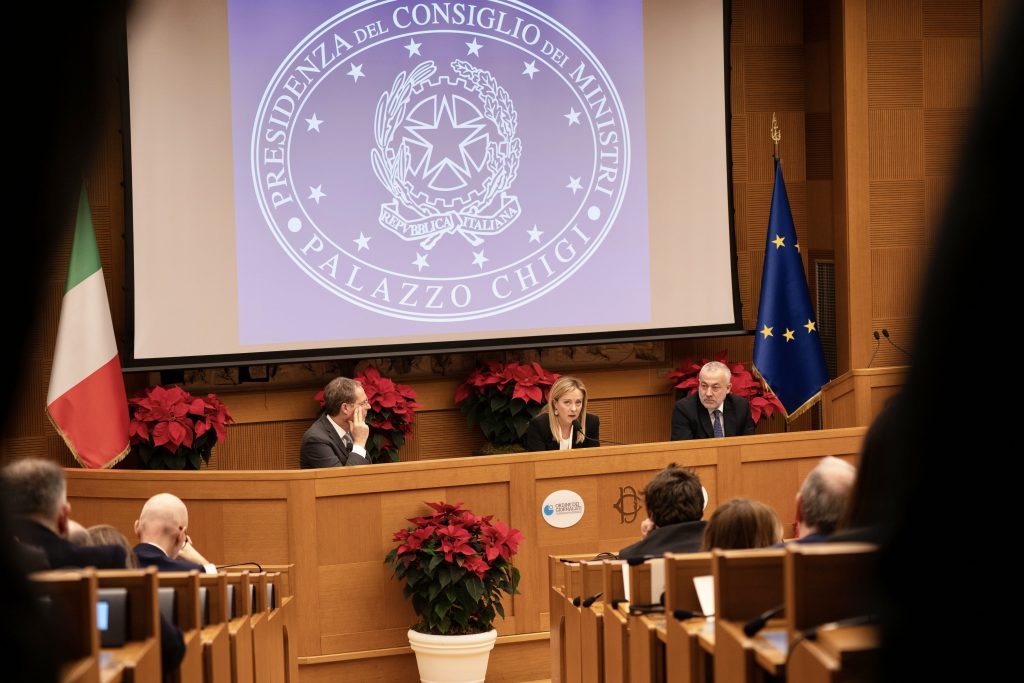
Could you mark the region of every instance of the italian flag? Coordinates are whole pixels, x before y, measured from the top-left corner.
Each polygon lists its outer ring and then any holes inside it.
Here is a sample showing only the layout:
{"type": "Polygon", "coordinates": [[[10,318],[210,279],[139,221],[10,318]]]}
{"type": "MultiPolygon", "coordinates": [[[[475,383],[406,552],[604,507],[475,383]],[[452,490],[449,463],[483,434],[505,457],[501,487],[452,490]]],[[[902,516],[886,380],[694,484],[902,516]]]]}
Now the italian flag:
{"type": "Polygon", "coordinates": [[[122,459],[129,451],[129,424],[126,395],[99,255],[86,193],[84,186],[80,198],[68,275],[62,305],[47,398],[47,415],[79,463],[86,468],[111,467],[122,459]]]}

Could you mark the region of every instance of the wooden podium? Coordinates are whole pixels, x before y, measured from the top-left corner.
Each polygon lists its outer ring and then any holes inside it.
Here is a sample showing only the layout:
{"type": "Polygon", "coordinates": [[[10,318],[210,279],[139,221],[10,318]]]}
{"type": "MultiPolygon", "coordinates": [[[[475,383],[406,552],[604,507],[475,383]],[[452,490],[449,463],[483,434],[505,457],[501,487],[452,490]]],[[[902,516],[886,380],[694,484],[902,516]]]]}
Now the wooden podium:
{"type": "Polygon", "coordinates": [[[822,406],[823,428],[828,429],[864,426],[868,426],[884,406],[886,401],[901,390],[908,370],[907,365],[865,369],[854,369],[843,374],[822,388],[822,406]]]}

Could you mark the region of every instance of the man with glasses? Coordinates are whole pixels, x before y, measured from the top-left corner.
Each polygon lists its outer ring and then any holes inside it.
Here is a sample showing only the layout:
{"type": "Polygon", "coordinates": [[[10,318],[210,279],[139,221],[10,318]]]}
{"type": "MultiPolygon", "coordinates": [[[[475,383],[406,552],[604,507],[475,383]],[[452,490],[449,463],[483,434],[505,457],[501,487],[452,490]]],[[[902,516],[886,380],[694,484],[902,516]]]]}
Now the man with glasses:
{"type": "Polygon", "coordinates": [[[369,435],[369,428],[365,421],[369,405],[365,392],[360,383],[349,378],[337,377],[324,388],[324,413],[306,431],[301,442],[300,463],[303,469],[369,464],[366,454],[366,442],[369,435]]]}

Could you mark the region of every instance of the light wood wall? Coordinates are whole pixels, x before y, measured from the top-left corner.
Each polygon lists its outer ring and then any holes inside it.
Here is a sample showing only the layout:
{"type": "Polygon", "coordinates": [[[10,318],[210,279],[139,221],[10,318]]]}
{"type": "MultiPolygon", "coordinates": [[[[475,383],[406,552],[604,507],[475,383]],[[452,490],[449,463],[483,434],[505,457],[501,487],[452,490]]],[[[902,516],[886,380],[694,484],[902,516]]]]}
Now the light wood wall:
{"type": "MultiPolygon", "coordinates": [[[[917,278],[927,259],[927,246],[938,220],[961,129],[967,119],[1002,4],[993,0],[732,0],[729,41],[732,162],[737,263],[743,324],[751,329],[755,322],[772,185],[772,151],[768,132],[774,111],[784,134],[780,153],[804,261],[836,261],[839,371],[866,367],[874,347],[871,331],[887,327],[897,345],[909,348],[917,278]]],[[[667,434],[672,395],[667,382],[656,381],[686,357],[709,357],[726,348],[732,360],[750,361],[752,336],[735,337],[657,342],[649,358],[580,364],[571,359],[576,349],[562,349],[549,370],[582,374],[602,387],[594,392],[594,411],[603,417],[605,437],[629,443],[660,440],[667,434]]],[[[300,385],[277,383],[192,388],[215,391],[241,419],[211,463],[218,468],[293,467],[297,462],[297,444],[316,409],[310,397],[330,375],[300,385]]],[[[61,296],[70,248],[70,225],[67,236],[54,246],[53,266],[18,410],[7,420],[2,437],[3,460],[39,454],[71,467],[75,463],[43,413],[61,296]]],[[[125,334],[125,228],[119,85],[112,76],[101,95],[109,114],[100,153],[88,175],[91,205],[116,331],[125,334]]],[[[426,362],[427,369],[394,376],[431,397],[401,458],[408,461],[471,453],[483,443],[478,431],[468,428],[452,404],[450,392],[459,379],[426,362]]],[[[906,360],[894,346],[883,341],[872,365],[900,365],[906,360]]],[[[157,373],[127,373],[128,392],[161,381],[157,373]]],[[[758,432],[784,431],[784,421],[772,418],[758,432]]],[[[789,429],[810,429],[815,418],[809,412],[789,429]]],[[[460,356],[454,366],[463,367],[473,356],[460,356]]],[[[342,363],[339,371],[351,372],[355,365],[342,363]]],[[[532,350],[511,357],[537,357],[532,350]]]]}

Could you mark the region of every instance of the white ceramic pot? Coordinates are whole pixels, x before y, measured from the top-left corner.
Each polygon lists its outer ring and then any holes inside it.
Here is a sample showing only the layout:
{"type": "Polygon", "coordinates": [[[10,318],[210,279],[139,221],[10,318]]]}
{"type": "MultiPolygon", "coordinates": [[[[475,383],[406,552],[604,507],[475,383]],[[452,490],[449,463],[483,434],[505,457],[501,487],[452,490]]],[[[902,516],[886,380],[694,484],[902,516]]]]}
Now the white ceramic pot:
{"type": "Polygon", "coordinates": [[[485,679],[489,656],[497,637],[497,631],[493,629],[485,633],[465,635],[434,635],[421,633],[413,630],[407,631],[410,645],[416,656],[420,679],[424,683],[483,683],[485,679]]]}

